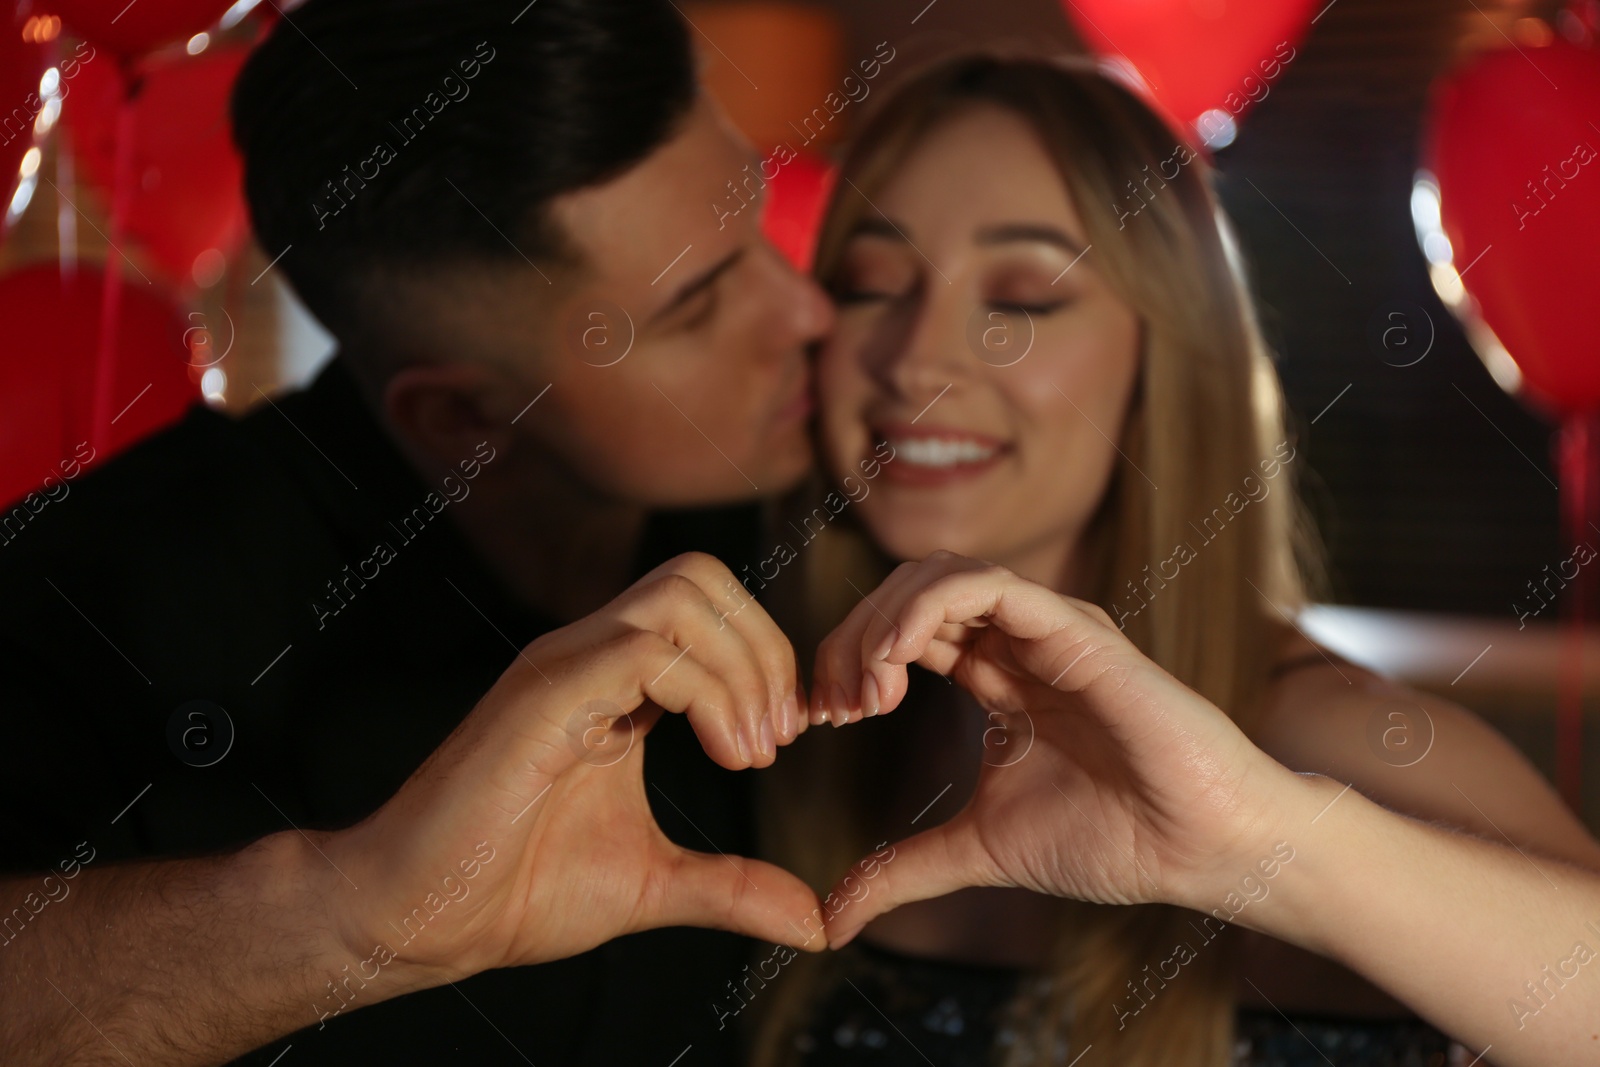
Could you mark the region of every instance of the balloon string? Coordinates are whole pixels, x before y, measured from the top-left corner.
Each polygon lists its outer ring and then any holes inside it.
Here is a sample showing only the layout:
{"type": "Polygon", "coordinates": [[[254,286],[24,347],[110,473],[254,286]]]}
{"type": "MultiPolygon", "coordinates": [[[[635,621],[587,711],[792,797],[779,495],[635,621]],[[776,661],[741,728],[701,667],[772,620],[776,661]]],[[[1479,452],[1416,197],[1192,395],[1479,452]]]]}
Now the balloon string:
{"type": "MultiPolygon", "coordinates": [[[[1557,787],[1560,793],[1573,812],[1582,812],[1582,731],[1584,684],[1583,656],[1591,596],[1590,567],[1579,565],[1573,578],[1571,591],[1565,599],[1566,618],[1558,698],[1556,740],[1557,787]]],[[[1579,545],[1588,545],[1597,499],[1595,479],[1600,466],[1595,452],[1600,448],[1600,415],[1572,415],[1565,420],[1559,433],[1559,473],[1564,536],[1572,560],[1579,545]]]]}
{"type": "Polygon", "coordinates": [[[91,425],[95,450],[102,456],[109,452],[114,387],[116,378],[117,338],[123,278],[120,247],[132,194],[132,173],[135,111],[133,106],[139,83],[130,71],[124,70],[124,92],[117,113],[111,208],[108,223],[108,252],[104,276],[96,363],[94,369],[91,425]]]}

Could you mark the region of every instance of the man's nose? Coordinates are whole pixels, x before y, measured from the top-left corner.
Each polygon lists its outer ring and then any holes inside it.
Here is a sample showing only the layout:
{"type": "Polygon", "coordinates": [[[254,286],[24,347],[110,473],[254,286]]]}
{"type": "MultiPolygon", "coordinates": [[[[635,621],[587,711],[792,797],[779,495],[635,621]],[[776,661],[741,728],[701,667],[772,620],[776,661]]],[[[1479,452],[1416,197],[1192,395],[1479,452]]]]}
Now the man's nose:
{"type": "Polygon", "coordinates": [[[796,269],[783,254],[769,246],[768,252],[778,273],[777,300],[776,307],[783,331],[793,343],[804,346],[827,339],[835,326],[835,312],[832,302],[814,278],[796,269]]]}

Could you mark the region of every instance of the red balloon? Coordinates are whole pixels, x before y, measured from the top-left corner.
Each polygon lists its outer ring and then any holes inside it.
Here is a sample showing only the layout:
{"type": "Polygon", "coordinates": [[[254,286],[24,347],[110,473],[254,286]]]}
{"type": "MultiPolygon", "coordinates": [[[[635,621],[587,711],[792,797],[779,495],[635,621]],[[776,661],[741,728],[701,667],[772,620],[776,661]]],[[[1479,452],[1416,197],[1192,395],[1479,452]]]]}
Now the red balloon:
{"type": "MultiPolygon", "coordinates": [[[[763,232],[799,271],[809,271],[826,206],[836,177],[836,169],[825,159],[813,153],[801,151],[781,167],[768,183],[766,205],[762,223],[763,232]]],[[[775,164],[780,158],[776,153],[768,159],[775,164]]]]}
{"type": "MultiPolygon", "coordinates": [[[[1296,58],[1296,47],[1307,29],[1317,0],[1063,0],[1064,9],[1084,40],[1101,56],[1120,57],[1135,67],[1159,105],[1188,130],[1209,110],[1223,111],[1233,121],[1267,94],[1286,66],[1296,58]]],[[[1213,127],[1209,120],[1200,132],[1211,141],[1213,127]]]]}
{"type": "MultiPolygon", "coordinates": [[[[90,180],[100,189],[108,211],[114,195],[118,121],[121,107],[131,107],[133,145],[127,213],[120,228],[173,282],[190,287],[195,257],[213,247],[227,254],[237,248],[246,232],[247,218],[241,195],[242,165],[231,142],[227,112],[228,94],[248,51],[242,47],[213,45],[197,57],[177,56],[150,60],[135,77],[136,92],[130,104],[123,103],[127,82],[120,70],[106,63],[84,63],[62,111],[69,140],[90,180]]],[[[135,272],[127,273],[136,284],[140,280],[135,272]]]]}
{"type": "Polygon", "coordinates": [[[0,108],[0,156],[0,218],[4,214],[14,195],[21,178],[20,169],[23,157],[33,145],[32,125],[43,106],[39,93],[41,77],[49,64],[43,43],[29,39],[23,34],[28,25],[21,13],[19,0],[0,0],[0,108]]]}
{"type": "Polygon", "coordinates": [[[112,398],[115,418],[107,445],[90,443],[93,368],[98,348],[103,274],[97,267],[81,264],[72,280],[64,281],[56,263],[31,266],[0,277],[0,320],[6,323],[6,357],[0,364],[0,499],[10,502],[63,474],[62,461],[97,462],[176,420],[200,393],[190,380],[186,332],[195,328],[157,287],[125,279],[118,322],[118,363],[112,398]]]}
{"type": "Polygon", "coordinates": [[[1600,55],[1556,38],[1549,45],[1488,52],[1436,87],[1430,110],[1425,158],[1438,183],[1443,227],[1458,271],[1480,314],[1519,366],[1528,400],[1559,415],[1600,411],[1600,341],[1596,338],[1594,308],[1600,238],[1600,128],[1600,55]]]}
{"type": "Polygon", "coordinates": [[[127,59],[132,59],[161,45],[190,37],[216,23],[231,5],[229,0],[138,0],[125,4],[120,0],[46,0],[45,6],[60,17],[74,33],[127,59]]]}

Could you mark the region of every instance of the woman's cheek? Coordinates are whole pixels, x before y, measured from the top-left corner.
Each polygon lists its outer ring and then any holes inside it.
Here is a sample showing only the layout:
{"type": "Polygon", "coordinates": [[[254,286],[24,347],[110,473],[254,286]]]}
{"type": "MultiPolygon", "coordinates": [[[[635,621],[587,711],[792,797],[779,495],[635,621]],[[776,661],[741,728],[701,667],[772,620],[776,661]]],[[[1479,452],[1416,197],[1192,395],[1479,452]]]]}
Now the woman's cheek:
{"type": "Polygon", "coordinates": [[[864,390],[862,386],[863,379],[843,352],[831,344],[819,357],[815,370],[815,383],[819,430],[824,451],[831,468],[830,474],[837,475],[851,465],[849,458],[852,451],[860,451],[868,433],[862,419],[864,390]]]}

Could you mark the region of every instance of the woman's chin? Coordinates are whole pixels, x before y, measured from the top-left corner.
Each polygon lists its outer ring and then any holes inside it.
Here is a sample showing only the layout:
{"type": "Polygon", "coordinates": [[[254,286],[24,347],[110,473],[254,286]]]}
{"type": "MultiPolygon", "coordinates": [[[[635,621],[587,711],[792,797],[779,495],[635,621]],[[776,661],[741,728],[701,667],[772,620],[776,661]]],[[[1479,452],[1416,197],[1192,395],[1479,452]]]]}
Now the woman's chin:
{"type": "Polygon", "coordinates": [[[975,558],[987,558],[982,550],[984,546],[965,532],[952,529],[942,531],[935,527],[890,522],[879,524],[868,521],[868,531],[873,540],[884,552],[897,561],[920,561],[940,549],[975,558]]]}

